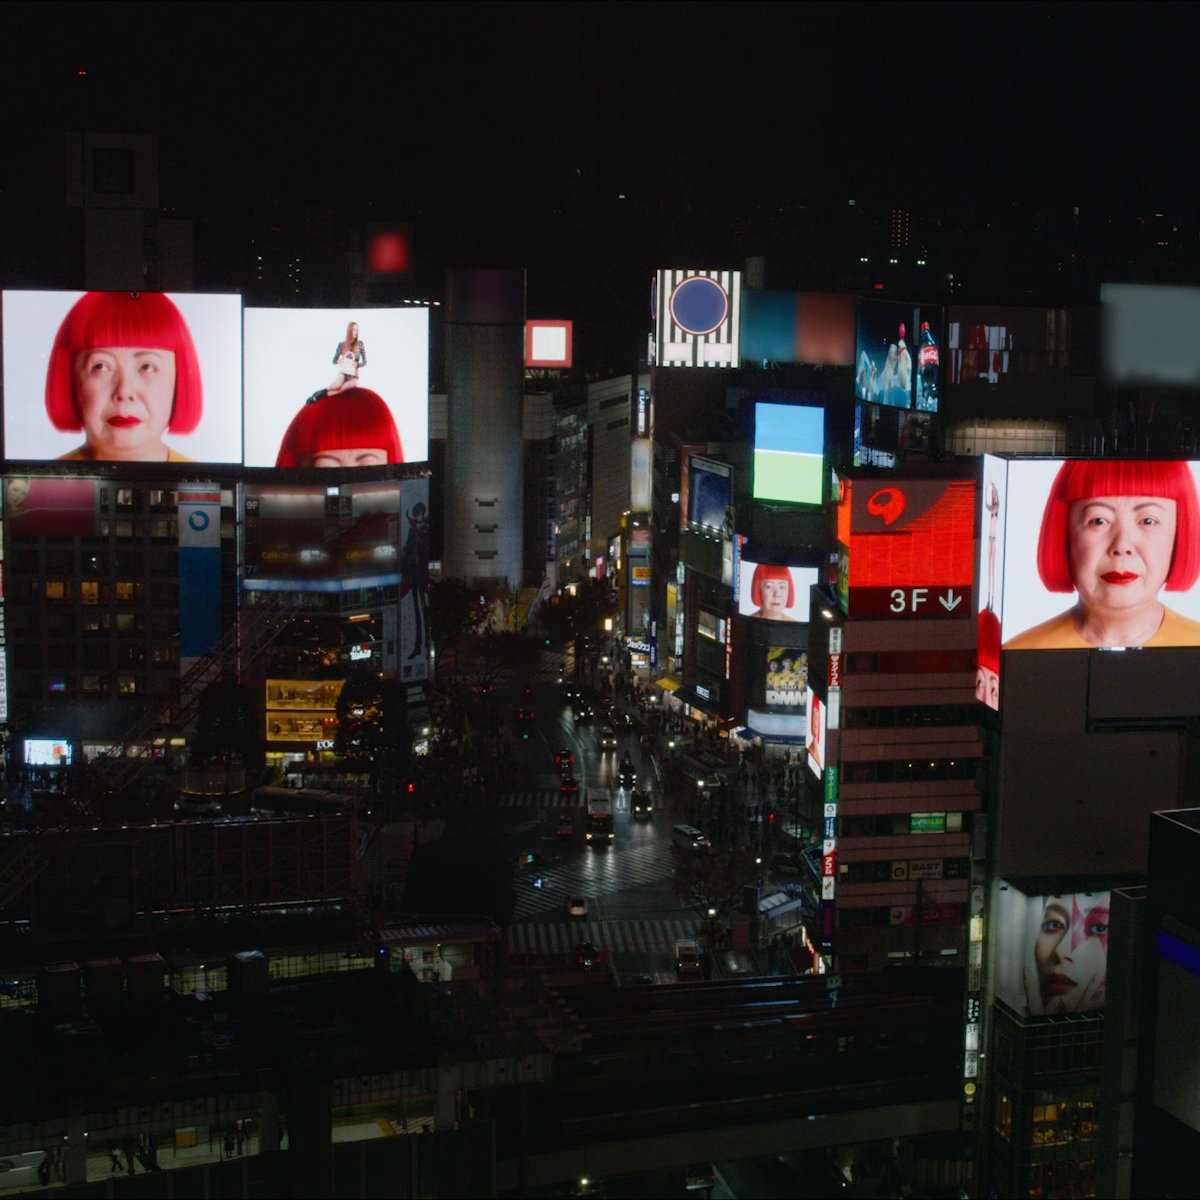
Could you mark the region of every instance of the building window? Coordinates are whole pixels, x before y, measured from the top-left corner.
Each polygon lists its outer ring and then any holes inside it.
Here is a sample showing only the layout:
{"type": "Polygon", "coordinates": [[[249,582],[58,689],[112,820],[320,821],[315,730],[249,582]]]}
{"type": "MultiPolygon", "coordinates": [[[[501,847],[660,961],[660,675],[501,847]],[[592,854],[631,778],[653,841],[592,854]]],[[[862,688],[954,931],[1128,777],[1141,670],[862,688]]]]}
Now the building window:
{"type": "Polygon", "coordinates": [[[100,585],[94,581],[83,581],[80,585],[80,604],[91,606],[99,604],[101,592],[100,585]]]}
{"type": "Polygon", "coordinates": [[[141,689],[139,687],[137,677],[133,675],[119,675],[117,678],[117,690],[119,694],[126,695],[130,695],[138,693],[141,689]]]}
{"type": "Polygon", "coordinates": [[[56,603],[68,601],[71,597],[71,582],[64,580],[45,580],[45,596],[48,602],[56,603]]]}
{"type": "Polygon", "coordinates": [[[142,595],[142,583],[133,581],[118,581],[115,585],[116,602],[126,604],[140,602],[142,595]]]}
{"type": "Polygon", "coordinates": [[[82,678],[82,690],[85,695],[101,695],[107,693],[107,677],[103,675],[84,675],[82,678]]]}

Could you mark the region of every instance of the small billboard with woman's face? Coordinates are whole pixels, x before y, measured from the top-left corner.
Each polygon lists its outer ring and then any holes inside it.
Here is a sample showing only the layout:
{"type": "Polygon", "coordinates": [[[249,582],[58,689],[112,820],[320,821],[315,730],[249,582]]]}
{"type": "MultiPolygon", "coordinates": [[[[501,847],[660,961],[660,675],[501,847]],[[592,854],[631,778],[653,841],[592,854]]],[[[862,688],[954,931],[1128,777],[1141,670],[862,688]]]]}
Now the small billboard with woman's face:
{"type": "Polygon", "coordinates": [[[810,587],[818,582],[819,570],[815,567],[788,566],[757,562],[741,558],[738,565],[738,611],[742,616],[779,621],[807,623],[810,615],[810,587]]]}
{"type": "Polygon", "coordinates": [[[2,302],[5,454],[10,461],[37,461],[241,463],[242,459],[241,420],[241,298],[235,295],[135,292],[5,291],[2,302]]]}
{"type": "Polygon", "coordinates": [[[245,462],[246,466],[371,467],[400,462],[422,462],[428,459],[428,309],[416,308],[245,309],[245,462]]]}

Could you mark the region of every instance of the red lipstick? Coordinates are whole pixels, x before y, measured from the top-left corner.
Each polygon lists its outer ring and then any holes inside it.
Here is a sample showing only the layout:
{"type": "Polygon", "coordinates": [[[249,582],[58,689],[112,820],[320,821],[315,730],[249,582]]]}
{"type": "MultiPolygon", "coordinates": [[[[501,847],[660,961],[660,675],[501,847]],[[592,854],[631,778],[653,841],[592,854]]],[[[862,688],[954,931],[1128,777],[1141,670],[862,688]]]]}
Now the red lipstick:
{"type": "Polygon", "coordinates": [[[1048,977],[1047,982],[1048,987],[1051,992],[1056,995],[1062,995],[1072,990],[1077,986],[1076,981],[1062,974],[1054,974],[1048,977]]]}
{"type": "Polygon", "coordinates": [[[1135,582],[1139,577],[1136,573],[1124,572],[1109,572],[1101,576],[1102,580],[1110,584],[1123,585],[1135,582]]]}
{"type": "Polygon", "coordinates": [[[107,419],[106,423],[113,427],[120,429],[130,428],[135,426],[141,424],[140,419],[132,416],[114,416],[107,419]]]}

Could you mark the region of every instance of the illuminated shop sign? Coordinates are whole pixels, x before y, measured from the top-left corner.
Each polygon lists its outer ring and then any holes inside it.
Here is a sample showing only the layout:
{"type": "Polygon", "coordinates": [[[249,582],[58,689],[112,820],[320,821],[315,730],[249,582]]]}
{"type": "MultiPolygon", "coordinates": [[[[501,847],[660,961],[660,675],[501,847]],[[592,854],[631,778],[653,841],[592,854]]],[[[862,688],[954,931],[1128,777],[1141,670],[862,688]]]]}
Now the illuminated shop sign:
{"type": "Polygon", "coordinates": [[[656,277],[654,353],[659,367],[736,367],[740,365],[740,341],[742,290],[742,273],[737,271],[659,270],[656,277]]]}

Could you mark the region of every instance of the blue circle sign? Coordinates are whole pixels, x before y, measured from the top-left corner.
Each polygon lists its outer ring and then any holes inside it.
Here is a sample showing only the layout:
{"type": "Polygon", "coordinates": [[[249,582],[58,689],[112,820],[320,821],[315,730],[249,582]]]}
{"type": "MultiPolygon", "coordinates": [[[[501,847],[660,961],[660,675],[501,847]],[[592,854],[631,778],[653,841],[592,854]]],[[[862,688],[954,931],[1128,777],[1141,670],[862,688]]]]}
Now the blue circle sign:
{"type": "Polygon", "coordinates": [[[729,311],[729,298],[724,288],[713,279],[703,276],[695,276],[686,279],[677,284],[672,292],[669,305],[672,319],[687,334],[702,336],[713,332],[726,322],[729,311]]]}
{"type": "Polygon", "coordinates": [[[201,532],[207,529],[210,524],[210,518],[208,514],[201,510],[197,510],[188,515],[188,524],[191,529],[197,532],[201,532]]]}

